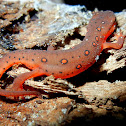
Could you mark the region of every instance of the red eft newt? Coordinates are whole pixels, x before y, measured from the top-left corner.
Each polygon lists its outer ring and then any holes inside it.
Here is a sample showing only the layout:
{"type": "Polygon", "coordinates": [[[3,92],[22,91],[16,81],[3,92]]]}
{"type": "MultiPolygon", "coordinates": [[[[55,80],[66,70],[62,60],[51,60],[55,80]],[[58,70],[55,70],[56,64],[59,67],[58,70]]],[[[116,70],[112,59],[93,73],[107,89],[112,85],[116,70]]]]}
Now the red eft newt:
{"type": "Polygon", "coordinates": [[[63,79],[72,77],[84,71],[94,64],[96,62],[97,58],[103,50],[104,49],[109,48],[120,49],[123,45],[124,40],[124,36],[121,33],[115,37],[117,37],[117,41],[116,43],[106,42],[106,40],[112,33],[115,29],[116,25],[114,12],[110,11],[105,11],[103,12],[98,12],[94,13],[94,14],[88,25],[86,35],[82,42],[74,47],[74,48],[66,50],[46,50],[48,51],[40,50],[20,50],[14,51],[5,55],[4,57],[0,59],[0,78],[1,78],[5,71],[13,65],[16,64],[21,63],[31,70],[30,72],[24,73],[20,75],[15,79],[14,78],[13,86],[11,91],[0,89],[0,95],[3,96],[13,96],[15,97],[29,95],[34,95],[39,96],[40,94],[36,91],[25,91],[23,88],[23,83],[28,79],[39,76],[45,75],[47,76],[52,75],[57,78],[61,78],[63,79]]]}

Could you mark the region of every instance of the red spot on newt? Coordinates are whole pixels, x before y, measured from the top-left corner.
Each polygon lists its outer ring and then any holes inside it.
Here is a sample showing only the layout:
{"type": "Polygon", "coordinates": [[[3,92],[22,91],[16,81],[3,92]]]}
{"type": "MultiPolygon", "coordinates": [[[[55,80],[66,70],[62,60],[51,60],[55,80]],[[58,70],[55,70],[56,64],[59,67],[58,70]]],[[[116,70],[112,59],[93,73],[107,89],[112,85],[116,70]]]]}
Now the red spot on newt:
{"type": "Polygon", "coordinates": [[[41,61],[43,62],[47,62],[47,59],[46,58],[42,58],[41,61]]]}
{"type": "Polygon", "coordinates": [[[115,16],[113,12],[111,11],[106,11],[104,12],[98,12],[94,13],[94,14],[88,25],[87,30],[88,31],[84,39],[81,43],[77,45],[73,48],[66,50],[56,50],[48,49],[47,51],[41,50],[20,50],[14,51],[6,55],[1,59],[0,60],[0,78],[1,78],[5,71],[15,64],[21,63],[23,64],[31,70],[30,72],[24,73],[15,78],[13,84],[12,91],[8,91],[6,90],[0,89],[0,95],[3,96],[15,96],[13,97],[28,95],[33,95],[40,96],[39,92],[33,91],[25,91],[23,88],[23,83],[28,79],[39,76],[45,75],[50,76],[48,75],[53,75],[57,78],[61,78],[63,79],[72,77],[80,73],[89,68],[92,64],[96,62],[97,57],[99,56],[103,49],[108,48],[120,49],[123,45],[124,39],[124,37],[121,32],[117,37],[117,41],[116,43],[106,42],[106,40],[111,34],[115,29],[116,24],[115,20],[115,16]]]}
{"type": "Polygon", "coordinates": [[[79,64],[76,66],[76,69],[80,69],[82,66],[83,65],[79,64]]]}
{"type": "Polygon", "coordinates": [[[92,42],[92,44],[95,48],[97,45],[95,42],[92,42]]]}
{"type": "Polygon", "coordinates": [[[85,50],[84,54],[86,55],[84,56],[87,56],[91,53],[90,52],[89,50],[85,50]]]}
{"type": "Polygon", "coordinates": [[[101,31],[101,28],[99,27],[95,28],[98,30],[96,31],[101,31]]]}
{"type": "Polygon", "coordinates": [[[68,62],[68,60],[66,59],[62,59],[60,62],[63,64],[67,64],[68,62]]]}
{"type": "Polygon", "coordinates": [[[99,37],[97,35],[95,38],[96,42],[100,41],[99,40],[99,37]]]}

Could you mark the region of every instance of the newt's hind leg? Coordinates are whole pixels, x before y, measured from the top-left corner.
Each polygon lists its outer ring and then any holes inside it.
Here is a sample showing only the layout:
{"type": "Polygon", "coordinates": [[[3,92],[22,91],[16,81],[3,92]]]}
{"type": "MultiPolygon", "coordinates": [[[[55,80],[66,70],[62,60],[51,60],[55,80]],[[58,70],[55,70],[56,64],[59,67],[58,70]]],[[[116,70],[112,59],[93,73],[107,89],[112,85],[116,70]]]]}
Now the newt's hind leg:
{"type": "Polygon", "coordinates": [[[118,35],[116,35],[117,42],[115,43],[107,42],[103,43],[103,49],[110,48],[118,49],[122,48],[124,41],[125,35],[124,37],[120,31],[120,34],[118,35]]]}
{"type": "Polygon", "coordinates": [[[8,91],[3,89],[0,89],[0,95],[3,96],[14,96],[15,97],[29,95],[35,95],[39,97],[42,95],[36,91],[25,91],[23,88],[23,84],[25,81],[25,80],[35,77],[40,76],[45,74],[41,71],[43,70],[38,68],[30,72],[24,73],[20,75],[14,80],[13,84],[12,91],[8,91]]]}

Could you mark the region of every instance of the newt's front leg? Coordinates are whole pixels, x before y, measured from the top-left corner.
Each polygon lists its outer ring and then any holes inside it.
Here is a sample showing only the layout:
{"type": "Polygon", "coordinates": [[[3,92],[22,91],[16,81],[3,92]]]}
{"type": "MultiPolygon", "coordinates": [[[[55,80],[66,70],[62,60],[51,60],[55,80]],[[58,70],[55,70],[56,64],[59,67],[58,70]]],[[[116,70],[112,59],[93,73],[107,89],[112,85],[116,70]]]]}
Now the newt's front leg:
{"type": "Polygon", "coordinates": [[[122,35],[121,31],[119,35],[116,35],[116,38],[117,42],[116,43],[106,42],[103,43],[103,49],[110,48],[118,49],[122,48],[124,41],[125,36],[123,35],[122,35]]]}
{"type": "Polygon", "coordinates": [[[25,80],[35,77],[40,76],[45,74],[42,72],[42,69],[38,68],[30,72],[24,73],[20,75],[14,80],[13,84],[12,91],[8,91],[3,89],[0,89],[0,95],[5,96],[14,96],[15,97],[29,95],[34,95],[40,97],[41,97],[41,94],[39,92],[35,91],[24,91],[23,86],[23,82],[24,84],[25,80]]]}

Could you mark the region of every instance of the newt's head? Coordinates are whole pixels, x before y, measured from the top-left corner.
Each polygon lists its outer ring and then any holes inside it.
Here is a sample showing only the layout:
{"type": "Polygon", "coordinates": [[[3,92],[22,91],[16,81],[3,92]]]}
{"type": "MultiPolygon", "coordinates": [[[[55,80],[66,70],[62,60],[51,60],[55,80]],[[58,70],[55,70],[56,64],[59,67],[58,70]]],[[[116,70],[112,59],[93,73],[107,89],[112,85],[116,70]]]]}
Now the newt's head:
{"type": "Polygon", "coordinates": [[[116,24],[115,20],[115,16],[113,12],[111,11],[105,11],[101,12],[98,12],[94,13],[94,14],[92,18],[89,23],[88,27],[88,31],[96,32],[96,34],[98,34],[105,37],[104,38],[104,39],[108,39],[107,38],[115,29],[116,24]]]}

